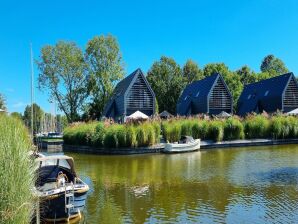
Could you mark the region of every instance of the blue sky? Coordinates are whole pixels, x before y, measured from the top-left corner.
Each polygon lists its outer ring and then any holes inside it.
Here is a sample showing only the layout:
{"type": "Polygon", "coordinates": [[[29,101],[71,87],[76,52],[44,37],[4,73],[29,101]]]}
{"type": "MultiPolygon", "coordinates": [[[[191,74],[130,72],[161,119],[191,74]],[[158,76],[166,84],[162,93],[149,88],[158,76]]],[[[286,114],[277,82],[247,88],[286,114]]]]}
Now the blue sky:
{"type": "MultiPolygon", "coordinates": [[[[154,61],[159,59],[163,55],[172,57],[182,66],[188,58],[194,59],[202,68],[206,63],[219,62],[224,62],[230,69],[235,70],[246,64],[258,73],[261,61],[266,54],[273,54],[282,59],[290,70],[298,75],[298,62],[297,58],[298,46],[298,2],[294,0],[261,0],[239,1],[235,0],[219,1],[186,1],[151,1],[87,1],[66,1],[0,1],[0,92],[6,95],[9,112],[17,111],[23,112],[25,105],[30,103],[30,41],[33,45],[34,57],[38,59],[40,50],[45,44],[54,44],[60,40],[76,41],[83,49],[88,40],[97,35],[110,33],[118,38],[126,68],[127,74],[139,67],[146,73],[154,61]]],[[[53,111],[53,107],[49,104],[47,95],[36,90],[36,102],[49,112],[53,111]]],[[[35,65],[35,78],[39,74],[35,65]]]]}

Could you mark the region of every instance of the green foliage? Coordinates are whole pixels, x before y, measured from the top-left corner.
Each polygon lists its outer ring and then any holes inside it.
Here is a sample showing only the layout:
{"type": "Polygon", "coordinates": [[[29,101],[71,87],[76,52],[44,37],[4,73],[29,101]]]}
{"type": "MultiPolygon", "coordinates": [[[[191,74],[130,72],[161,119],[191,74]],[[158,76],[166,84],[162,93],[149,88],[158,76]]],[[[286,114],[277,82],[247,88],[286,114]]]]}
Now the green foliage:
{"type": "Polygon", "coordinates": [[[209,125],[208,134],[208,138],[217,142],[219,142],[223,140],[224,133],[223,124],[221,121],[219,121],[213,120],[215,121],[211,121],[209,125]]]}
{"type": "Polygon", "coordinates": [[[228,118],[224,123],[224,139],[227,140],[232,140],[243,139],[244,137],[244,128],[241,122],[237,119],[232,117],[233,118],[228,118]]]}
{"type": "Polygon", "coordinates": [[[100,122],[96,125],[94,134],[91,137],[91,144],[92,146],[101,147],[103,146],[103,143],[105,134],[105,130],[106,130],[103,123],[101,122],[100,122]]]}
{"type": "Polygon", "coordinates": [[[298,119],[295,117],[276,116],[272,118],[271,123],[270,131],[272,135],[273,138],[278,139],[293,138],[297,138],[298,136],[298,119]]]}
{"type": "Polygon", "coordinates": [[[183,71],[183,76],[186,80],[187,84],[189,84],[193,82],[194,81],[203,79],[204,77],[202,70],[200,70],[199,66],[195,62],[191,60],[187,60],[184,66],[183,65],[182,73],[183,71]]]}
{"type": "Polygon", "coordinates": [[[39,89],[49,92],[51,100],[57,101],[60,110],[64,112],[67,118],[70,123],[79,120],[79,112],[82,108],[85,100],[88,96],[87,86],[88,88],[87,69],[87,65],[85,62],[83,53],[79,47],[75,43],[60,41],[54,46],[44,46],[41,51],[40,60],[37,62],[40,73],[38,79],[39,89]],[[61,91],[62,88],[65,91],[61,91]]]}
{"type": "Polygon", "coordinates": [[[136,128],[132,126],[128,126],[127,128],[126,126],[126,134],[127,146],[130,147],[135,147],[137,146],[136,133],[136,128]]]}
{"type": "Polygon", "coordinates": [[[97,123],[93,122],[94,123],[77,123],[65,128],[63,136],[63,139],[66,144],[75,145],[93,145],[94,137],[93,137],[96,131],[97,123]]]}
{"type": "Polygon", "coordinates": [[[0,192],[0,223],[6,224],[21,223],[30,223],[32,208],[34,208],[32,190],[34,187],[34,172],[33,174],[34,166],[30,157],[29,159],[29,151],[33,147],[29,137],[28,131],[23,124],[21,120],[8,116],[0,115],[0,184],[2,189],[0,192]]]}
{"type": "Polygon", "coordinates": [[[269,131],[270,126],[270,122],[268,118],[267,118],[262,115],[258,115],[254,116],[250,116],[245,119],[245,126],[244,131],[245,129],[245,134],[246,138],[250,139],[259,138],[266,138],[270,136],[269,131]]]}
{"type": "Polygon", "coordinates": [[[181,125],[179,121],[174,121],[172,122],[164,122],[163,125],[163,133],[164,137],[167,142],[178,142],[180,140],[181,136],[181,125]]]}
{"type": "Polygon", "coordinates": [[[10,115],[10,116],[20,120],[23,120],[23,117],[21,113],[17,112],[12,112],[10,115]]]}
{"type": "Polygon", "coordinates": [[[173,114],[176,112],[176,104],[180,95],[186,84],[184,80],[180,66],[171,58],[165,57],[163,56],[158,62],[154,62],[152,66],[148,72],[147,79],[151,86],[156,96],[157,100],[159,104],[159,110],[162,111],[166,110],[173,114]]]}
{"type": "Polygon", "coordinates": [[[265,57],[262,62],[260,68],[262,72],[265,72],[269,73],[271,77],[283,74],[288,72],[288,70],[285,65],[283,61],[282,61],[278,58],[277,58],[273,55],[269,55],[265,57]]]}
{"type": "Polygon", "coordinates": [[[6,104],[6,100],[3,94],[0,93],[0,110],[2,110],[6,111],[7,109],[6,104]]]}
{"type": "Polygon", "coordinates": [[[88,117],[92,119],[97,119],[101,117],[104,107],[107,102],[111,96],[113,92],[116,83],[122,79],[124,75],[124,65],[123,63],[119,45],[115,37],[111,35],[106,36],[102,35],[100,36],[95,36],[92,40],[88,41],[86,51],[86,62],[88,65],[90,74],[89,85],[89,89],[91,93],[92,101],[88,108],[88,117]]]}
{"type": "MultiPolygon", "coordinates": [[[[42,110],[40,106],[34,103],[33,106],[33,129],[34,133],[37,133],[41,131],[41,128],[44,115],[44,111],[42,110]]],[[[31,105],[27,105],[25,109],[23,118],[24,120],[25,125],[31,130],[31,110],[32,106],[31,105]]]]}
{"type": "Polygon", "coordinates": [[[107,148],[114,148],[118,147],[117,131],[118,133],[117,126],[119,125],[113,125],[108,128],[104,137],[104,146],[107,148]]]}
{"type": "Polygon", "coordinates": [[[195,122],[194,123],[192,127],[192,135],[194,139],[206,139],[208,134],[208,130],[209,130],[207,121],[201,120],[199,120],[195,122]]]}
{"type": "Polygon", "coordinates": [[[136,127],[136,132],[137,146],[140,147],[146,146],[146,145],[148,142],[148,136],[145,129],[141,126],[137,126],[139,127],[136,127]]]}

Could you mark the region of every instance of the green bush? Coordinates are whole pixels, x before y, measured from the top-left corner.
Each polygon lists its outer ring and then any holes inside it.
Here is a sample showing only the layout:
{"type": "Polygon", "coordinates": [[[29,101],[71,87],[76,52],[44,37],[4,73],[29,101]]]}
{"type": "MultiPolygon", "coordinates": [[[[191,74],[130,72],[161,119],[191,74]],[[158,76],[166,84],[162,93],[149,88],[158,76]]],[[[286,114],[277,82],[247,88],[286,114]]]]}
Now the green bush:
{"type": "Polygon", "coordinates": [[[118,147],[117,130],[117,125],[111,125],[107,130],[104,137],[104,146],[107,148],[114,148],[118,147]]]}
{"type": "Polygon", "coordinates": [[[103,143],[105,134],[105,130],[106,130],[103,123],[101,122],[99,122],[96,127],[95,130],[95,131],[91,137],[91,144],[92,146],[101,147],[103,146],[103,143]]]}
{"type": "Polygon", "coordinates": [[[243,139],[244,137],[244,128],[242,124],[238,119],[232,117],[225,120],[224,125],[224,139],[227,140],[232,140],[243,139]]]}
{"type": "Polygon", "coordinates": [[[127,133],[126,128],[122,125],[118,125],[120,126],[117,126],[116,132],[118,144],[117,143],[117,147],[128,147],[127,140],[127,133]]]}
{"type": "Polygon", "coordinates": [[[190,120],[184,120],[182,121],[181,122],[181,136],[192,136],[192,130],[193,122],[190,120]]]}
{"type": "Polygon", "coordinates": [[[214,141],[218,142],[223,140],[224,132],[223,125],[221,121],[216,121],[216,120],[214,121],[210,121],[208,131],[208,135],[209,139],[214,140],[214,141]]]}
{"type": "Polygon", "coordinates": [[[127,146],[130,147],[135,147],[137,146],[136,135],[136,131],[134,127],[133,126],[129,126],[127,127],[126,128],[126,136],[127,146]]]}
{"type": "Polygon", "coordinates": [[[192,137],[195,139],[206,139],[208,134],[208,126],[207,122],[202,120],[197,120],[199,121],[194,122],[192,128],[192,137]]]}
{"type": "Polygon", "coordinates": [[[180,140],[181,136],[181,126],[179,122],[165,122],[163,125],[163,131],[165,140],[172,143],[172,142],[176,142],[180,140]]]}
{"type": "Polygon", "coordinates": [[[79,145],[92,145],[92,136],[94,135],[97,124],[98,123],[92,122],[94,123],[83,123],[75,124],[72,126],[67,127],[65,128],[63,138],[66,144],[79,145]]]}
{"type": "Polygon", "coordinates": [[[246,138],[250,139],[257,138],[265,138],[270,137],[270,132],[269,127],[270,129],[270,123],[269,119],[261,115],[258,115],[254,116],[250,116],[246,118],[245,123],[245,134],[246,138]]]}
{"type": "Polygon", "coordinates": [[[136,132],[137,146],[140,147],[146,146],[148,141],[148,137],[146,131],[143,126],[137,126],[136,128],[136,132]]]}
{"type": "Polygon", "coordinates": [[[2,190],[0,192],[0,223],[6,224],[19,223],[30,223],[31,213],[34,206],[32,194],[32,190],[34,187],[34,167],[32,159],[29,156],[29,152],[32,148],[32,143],[29,137],[28,131],[24,126],[21,120],[4,115],[0,115],[0,185],[2,190]]]}
{"type": "Polygon", "coordinates": [[[152,124],[154,128],[155,135],[155,139],[156,143],[159,143],[160,141],[161,127],[160,123],[158,122],[153,122],[152,124]]]}

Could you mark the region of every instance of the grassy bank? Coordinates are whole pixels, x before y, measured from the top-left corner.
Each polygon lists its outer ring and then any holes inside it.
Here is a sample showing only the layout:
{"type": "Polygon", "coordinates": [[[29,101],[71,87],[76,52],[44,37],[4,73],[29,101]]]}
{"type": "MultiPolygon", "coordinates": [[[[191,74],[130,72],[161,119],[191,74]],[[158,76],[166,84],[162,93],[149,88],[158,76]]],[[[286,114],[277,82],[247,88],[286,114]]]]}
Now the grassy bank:
{"type": "Polygon", "coordinates": [[[298,138],[298,118],[294,117],[278,116],[269,117],[261,115],[252,115],[243,119],[236,117],[232,117],[224,120],[216,119],[207,119],[191,118],[185,119],[177,118],[167,121],[160,122],[156,121],[135,125],[130,124],[126,125],[115,124],[111,125],[105,124],[101,122],[87,123],[78,123],[68,127],[64,131],[64,143],[72,145],[85,145],[110,148],[132,147],[149,146],[158,143],[160,139],[160,134],[162,134],[164,139],[169,142],[176,142],[184,135],[192,136],[196,139],[199,138],[203,140],[212,140],[217,142],[225,140],[251,139],[262,138],[284,139],[291,138],[298,138]]]}
{"type": "Polygon", "coordinates": [[[32,163],[29,158],[29,151],[32,145],[28,135],[28,133],[21,121],[4,115],[0,115],[0,184],[1,188],[0,193],[0,223],[10,224],[11,223],[30,223],[30,218],[32,206],[32,198],[31,189],[33,189],[34,183],[34,176],[32,167],[32,163]]]}
{"type": "Polygon", "coordinates": [[[206,120],[190,118],[191,119],[175,119],[163,123],[162,128],[164,137],[167,141],[172,142],[178,141],[182,135],[188,135],[205,140],[210,140],[217,141],[228,140],[249,139],[266,138],[281,139],[298,138],[298,118],[296,117],[277,115],[279,116],[268,117],[261,115],[252,115],[242,119],[238,117],[233,117],[223,120],[206,120]]]}
{"type": "Polygon", "coordinates": [[[85,145],[97,147],[113,148],[132,147],[150,146],[159,143],[160,139],[160,127],[159,123],[155,122],[148,122],[136,125],[132,124],[123,125],[115,124],[107,124],[100,122],[94,122],[90,123],[77,123],[70,126],[65,129],[63,138],[65,144],[74,145],[85,145]]]}

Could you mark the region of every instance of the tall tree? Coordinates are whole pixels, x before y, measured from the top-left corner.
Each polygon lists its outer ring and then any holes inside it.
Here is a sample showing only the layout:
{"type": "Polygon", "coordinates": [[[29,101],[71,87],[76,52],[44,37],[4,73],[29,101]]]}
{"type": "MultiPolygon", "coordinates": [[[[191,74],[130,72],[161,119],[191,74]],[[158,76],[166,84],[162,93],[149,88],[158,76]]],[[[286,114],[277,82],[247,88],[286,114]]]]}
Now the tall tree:
{"type": "Polygon", "coordinates": [[[240,77],[240,79],[243,85],[245,85],[258,81],[256,74],[246,65],[244,66],[243,66],[238,70],[236,72],[240,77]]]}
{"type": "Polygon", "coordinates": [[[3,96],[0,92],[0,109],[1,109],[6,111],[7,109],[6,104],[6,100],[4,96],[4,94],[3,96]]]}
{"type": "Polygon", "coordinates": [[[103,108],[111,96],[113,92],[116,82],[122,79],[124,75],[124,66],[121,55],[119,45],[115,37],[111,35],[106,36],[102,35],[95,37],[87,43],[86,54],[86,60],[89,66],[90,76],[90,86],[92,97],[92,101],[88,109],[89,116],[93,119],[102,117],[103,108]]]}
{"type": "Polygon", "coordinates": [[[189,59],[185,64],[183,67],[183,77],[187,80],[187,84],[188,84],[194,81],[199,80],[204,78],[203,72],[202,72],[197,64],[193,61],[189,59]]]}
{"type": "Polygon", "coordinates": [[[233,97],[233,101],[234,109],[235,111],[237,107],[237,102],[241,93],[243,89],[243,85],[241,81],[240,76],[236,73],[229,70],[227,66],[223,63],[211,63],[213,64],[208,64],[205,66],[203,71],[205,76],[209,76],[215,73],[220,73],[223,77],[233,97]]]}
{"type": "Polygon", "coordinates": [[[260,68],[262,72],[267,72],[269,73],[271,77],[283,74],[288,72],[288,70],[285,65],[283,61],[278,58],[277,58],[273,55],[269,55],[265,57],[262,62],[260,68]]]}
{"type": "MultiPolygon", "coordinates": [[[[40,132],[41,131],[42,119],[44,115],[44,111],[42,110],[40,106],[34,103],[33,106],[33,132],[36,133],[40,132]]],[[[23,119],[26,126],[31,130],[31,105],[27,105],[25,109],[23,119]]]]}
{"type": "Polygon", "coordinates": [[[155,93],[159,106],[160,111],[166,110],[172,113],[176,113],[176,104],[181,93],[186,84],[185,80],[184,80],[180,66],[171,58],[163,56],[158,62],[154,62],[148,73],[147,79],[155,93]]]}
{"type": "Polygon", "coordinates": [[[37,62],[40,73],[38,78],[39,84],[39,88],[48,92],[50,96],[50,100],[58,102],[59,109],[64,112],[69,122],[77,121],[79,118],[79,113],[88,95],[87,88],[88,79],[87,68],[82,51],[75,43],[60,41],[54,46],[46,46],[42,48],[40,60],[37,62]]]}

